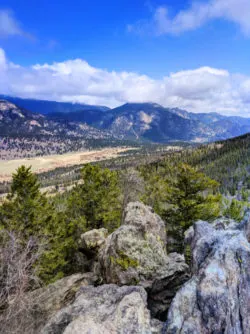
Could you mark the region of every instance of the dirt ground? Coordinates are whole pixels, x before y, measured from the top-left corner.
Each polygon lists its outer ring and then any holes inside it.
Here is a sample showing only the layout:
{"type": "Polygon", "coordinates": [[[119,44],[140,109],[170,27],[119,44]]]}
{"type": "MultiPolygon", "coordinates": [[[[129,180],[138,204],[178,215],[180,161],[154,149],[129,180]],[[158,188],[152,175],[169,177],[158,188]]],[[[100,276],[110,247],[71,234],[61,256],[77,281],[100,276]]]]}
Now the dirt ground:
{"type": "Polygon", "coordinates": [[[59,167],[64,167],[92,162],[102,160],[104,160],[117,157],[119,153],[125,152],[134,148],[126,147],[117,147],[115,148],[107,148],[99,150],[62,154],[64,155],[53,155],[40,157],[36,157],[27,159],[5,160],[0,160],[0,182],[7,181],[11,179],[12,174],[19,166],[23,165],[27,166],[31,166],[33,172],[39,173],[47,171],[52,170],[59,167]]]}

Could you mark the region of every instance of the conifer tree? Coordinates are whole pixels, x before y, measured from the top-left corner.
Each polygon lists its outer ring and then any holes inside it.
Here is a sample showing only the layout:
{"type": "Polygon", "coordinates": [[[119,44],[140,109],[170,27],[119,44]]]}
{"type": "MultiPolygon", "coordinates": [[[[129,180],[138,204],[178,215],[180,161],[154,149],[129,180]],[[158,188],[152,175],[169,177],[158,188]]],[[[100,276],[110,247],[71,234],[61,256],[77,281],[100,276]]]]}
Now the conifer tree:
{"type": "Polygon", "coordinates": [[[197,219],[212,220],[220,214],[221,204],[221,195],[217,191],[219,184],[194,168],[186,164],[182,164],[177,167],[175,179],[169,180],[171,186],[168,194],[166,194],[167,206],[162,215],[166,222],[166,225],[169,232],[179,242],[180,250],[183,250],[183,243],[184,233],[197,219]]]}
{"type": "Polygon", "coordinates": [[[56,213],[53,207],[48,201],[45,195],[41,194],[37,177],[31,171],[31,167],[20,166],[13,175],[10,193],[7,200],[0,209],[0,227],[8,231],[17,233],[21,238],[24,245],[32,236],[38,242],[39,246],[43,251],[37,261],[36,264],[38,274],[44,282],[51,282],[64,276],[68,269],[70,259],[70,255],[76,246],[76,231],[81,226],[77,226],[71,221],[67,222],[64,216],[56,213]]]}
{"type": "Polygon", "coordinates": [[[121,190],[120,192],[118,173],[115,171],[111,171],[108,169],[102,169],[100,166],[88,164],[82,169],[83,184],[78,187],[72,194],[69,200],[69,205],[67,214],[77,220],[81,219],[86,221],[86,229],[90,229],[104,227],[111,231],[112,231],[119,226],[121,219],[121,190]]]}

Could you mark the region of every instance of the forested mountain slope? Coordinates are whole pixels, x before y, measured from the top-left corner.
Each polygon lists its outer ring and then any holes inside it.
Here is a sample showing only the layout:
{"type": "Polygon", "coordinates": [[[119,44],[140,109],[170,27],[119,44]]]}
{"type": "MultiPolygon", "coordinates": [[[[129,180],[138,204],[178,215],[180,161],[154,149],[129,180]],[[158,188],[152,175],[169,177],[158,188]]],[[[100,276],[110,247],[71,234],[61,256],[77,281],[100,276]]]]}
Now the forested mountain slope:
{"type": "Polygon", "coordinates": [[[179,152],[171,153],[167,154],[164,160],[153,165],[152,168],[159,168],[162,166],[169,166],[184,162],[196,167],[205,172],[205,174],[218,181],[221,185],[220,187],[222,192],[230,191],[232,195],[238,190],[250,189],[250,133],[245,134],[245,135],[223,141],[219,141],[206,145],[201,145],[200,147],[183,150],[179,152]]]}

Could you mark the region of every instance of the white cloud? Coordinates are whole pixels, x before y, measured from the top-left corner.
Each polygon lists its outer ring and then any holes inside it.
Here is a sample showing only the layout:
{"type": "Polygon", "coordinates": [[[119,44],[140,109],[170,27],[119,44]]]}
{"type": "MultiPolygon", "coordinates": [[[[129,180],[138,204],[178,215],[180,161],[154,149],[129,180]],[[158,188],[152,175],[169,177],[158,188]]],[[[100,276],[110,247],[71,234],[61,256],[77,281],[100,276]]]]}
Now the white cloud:
{"type": "Polygon", "coordinates": [[[6,37],[18,35],[25,35],[25,34],[21,28],[19,23],[15,18],[12,12],[13,11],[5,10],[0,10],[0,37],[6,37]]]}
{"type": "Polygon", "coordinates": [[[60,63],[44,64],[39,64],[29,67],[23,67],[8,61],[4,52],[0,48],[0,93],[24,97],[78,102],[93,104],[100,104],[114,107],[127,102],[143,102],[152,101],[168,107],[178,107],[197,112],[219,112],[230,115],[240,115],[250,117],[250,77],[230,73],[225,70],[206,67],[169,74],[158,80],[132,72],[117,72],[93,67],[82,59],[68,60],[60,63]]]}
{"type": "Polygon", "coordinates": [[[154,11],[151,19],[147,21],[138,21],[136,24],[128,26],[128,31],[132,32],[132,31],[141,33],[144,32],[152,32],[159,35],[170,34],[179,34],[188,31],[194,30],[212,20],[219,19],[223,19],[234,23],[238,25],[244,34],[250,35],[250,0],[208,0],[205,2],[200,0],[199,2],[193,1],[188,9],[179,11],[173,18],[169,13],[169,10],[167,6],[160,6],[154,11]]]}

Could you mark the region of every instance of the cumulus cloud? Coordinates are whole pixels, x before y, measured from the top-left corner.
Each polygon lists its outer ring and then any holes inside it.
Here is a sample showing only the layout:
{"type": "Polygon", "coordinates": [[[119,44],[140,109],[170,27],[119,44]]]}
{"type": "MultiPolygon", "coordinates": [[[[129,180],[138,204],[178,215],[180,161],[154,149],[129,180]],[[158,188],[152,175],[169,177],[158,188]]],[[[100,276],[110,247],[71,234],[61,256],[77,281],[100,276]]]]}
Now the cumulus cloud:
{"type": "Polygon", "coordinates": [[[250,34],[250,0],[209,0],[205,2],[203,1],[193,1],[188,9],[179,11],[173,18],[169,13],[169,10],[167,6],[161,6],[156,8],[151,19],[139,21],[137,23],[128,26],[128,30],[140,33],[145,32],[152,32],[159,35],[170,34],[174,35],[197,29],[211,20],[222,19],[232,22],[238,25],[243,33],[249,36],[250,34]]]}
{"type": "Polygon", "coordinates": [[[8,10],[0,10],[0,37],[6,37],[18,35],[25,35],[24,31],[21,28],[19,23],[15,18],[12,11],[8,10]]]}
{"type": "Polygon", "coordinates": [[[230,73],[226,70],[207,67],[173,73],[156,80],[148,76],[130,72],[117,72],[93,67],[84,60],[80,59],[70,60],[48,64],[38,64],[28,67],[23,67],[10,62],[1,48],[0,51],[0,93],[23,97],[78,102],[92,104],[99,104],[114,107],[127,102],[155,102],[168,107],[178,107],[197,112],[219,112],[230,115],[240,115],[250,117],[250,77],[230,73]]]}

